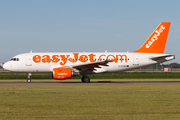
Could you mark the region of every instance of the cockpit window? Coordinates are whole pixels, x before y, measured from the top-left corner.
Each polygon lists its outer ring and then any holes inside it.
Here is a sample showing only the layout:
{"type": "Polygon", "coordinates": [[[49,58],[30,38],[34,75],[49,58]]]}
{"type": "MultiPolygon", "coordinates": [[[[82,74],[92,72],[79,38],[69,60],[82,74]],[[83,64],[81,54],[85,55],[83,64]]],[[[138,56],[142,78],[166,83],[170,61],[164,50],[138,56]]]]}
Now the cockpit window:
{"type": "Polygon", "coordinates": [[[19,58],[13,58],[9,61],[19,61],[19,58]]]}

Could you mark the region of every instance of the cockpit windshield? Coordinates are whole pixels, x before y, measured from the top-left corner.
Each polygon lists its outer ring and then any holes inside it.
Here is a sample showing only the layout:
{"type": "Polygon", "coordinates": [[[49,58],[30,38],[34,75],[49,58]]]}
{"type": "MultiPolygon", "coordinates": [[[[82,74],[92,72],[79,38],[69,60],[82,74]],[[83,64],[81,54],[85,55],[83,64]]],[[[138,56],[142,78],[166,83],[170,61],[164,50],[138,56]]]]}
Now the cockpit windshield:
{"type": "Polygon", "coordinates": [[[13,58],[9,61],[19,61],[19,58],[13,58]]]}

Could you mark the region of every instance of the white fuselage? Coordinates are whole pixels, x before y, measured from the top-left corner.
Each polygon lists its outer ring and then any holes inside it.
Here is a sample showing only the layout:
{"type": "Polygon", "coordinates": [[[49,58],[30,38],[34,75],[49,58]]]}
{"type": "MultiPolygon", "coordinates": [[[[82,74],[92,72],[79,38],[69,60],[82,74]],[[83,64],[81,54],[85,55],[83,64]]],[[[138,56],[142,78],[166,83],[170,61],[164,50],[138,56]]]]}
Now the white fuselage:
{"type": "Polygon", "coordinates": [[[167,54],[163,54],[139,53],[121,53],[115,52],[111,53],[27,53],[14,56],[12,60],[5,63],[3,67],[8,70],[16,72],[25,72],[29,73],[38,72],[52,73],[54,68],[71,68],[80,66],[99,61],[112,60],[111,62],[107,63],[107,66],[103,66],[95,68],[95,70],[89,73],[92,73],[114,72],[125,71],[143,67],[159,63],[169,60],[174,59],[173,55],[169,57],[167,54]],[[156,57],[160,59],[154,60],[150,58],[156,58],[156,57]],[[163,56],[167,56],[168,57],[163,57],[163,56]]]}

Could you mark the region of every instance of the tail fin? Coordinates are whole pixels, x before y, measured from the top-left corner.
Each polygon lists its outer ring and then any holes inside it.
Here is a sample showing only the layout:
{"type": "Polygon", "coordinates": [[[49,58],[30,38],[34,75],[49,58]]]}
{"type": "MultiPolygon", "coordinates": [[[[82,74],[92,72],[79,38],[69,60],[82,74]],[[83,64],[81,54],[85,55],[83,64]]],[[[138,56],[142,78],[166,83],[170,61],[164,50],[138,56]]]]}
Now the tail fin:
{"type": "Polygon", "coordinates": [[[169,22],[162,22],[155,30],[151,35],[146,41],[138,50],[132,52],[141,53],[159,53],[163,54],[164,52],[165,47],[167,39],[170,26],[171,23],[169,22]]]}

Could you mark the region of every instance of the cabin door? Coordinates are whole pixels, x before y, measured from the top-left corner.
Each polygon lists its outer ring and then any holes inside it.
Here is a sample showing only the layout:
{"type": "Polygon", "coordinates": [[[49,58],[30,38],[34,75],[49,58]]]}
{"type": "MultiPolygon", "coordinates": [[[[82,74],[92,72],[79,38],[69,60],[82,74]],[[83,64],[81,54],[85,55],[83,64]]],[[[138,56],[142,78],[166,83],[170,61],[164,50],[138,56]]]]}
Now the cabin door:
{"type": "Polygon", "coordinates": [[[26,66],[32,66],[32,62],[31,55],[26,55],[26,64],[25,62],[26,66]]]}

